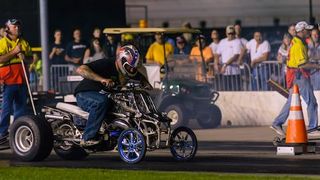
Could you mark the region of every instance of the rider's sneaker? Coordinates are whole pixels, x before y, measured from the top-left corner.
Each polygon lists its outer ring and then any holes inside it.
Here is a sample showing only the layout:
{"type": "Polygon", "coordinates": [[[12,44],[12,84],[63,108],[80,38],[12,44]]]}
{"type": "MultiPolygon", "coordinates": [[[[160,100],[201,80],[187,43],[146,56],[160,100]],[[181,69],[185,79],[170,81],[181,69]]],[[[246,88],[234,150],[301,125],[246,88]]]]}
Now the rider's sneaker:
{"type": "Polygon", "coordinates": [[[99,144],[100,141],[98,140],[91,139],[89,140],[81,140],[80,145],[80,146],[85,147],[93,146],[99,144]]]}
{"type": "Polygon", "coordinates": [[[278,134],[282,136],[286,135],[285,134],[285,133],[282,128],[282,126],[279,126],[273,125],[269,127],[276,132],[278,134]]]}

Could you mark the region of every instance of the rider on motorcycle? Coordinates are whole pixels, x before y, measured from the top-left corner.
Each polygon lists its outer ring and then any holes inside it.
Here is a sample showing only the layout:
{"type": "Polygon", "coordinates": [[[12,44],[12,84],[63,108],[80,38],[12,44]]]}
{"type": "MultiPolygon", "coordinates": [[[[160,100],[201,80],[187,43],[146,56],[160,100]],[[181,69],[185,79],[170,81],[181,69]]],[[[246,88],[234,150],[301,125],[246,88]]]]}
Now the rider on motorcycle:
{"type": "Polygon", "coordinates": [[[80,145],[84,147],[95,145],[99,143],[99,138],[96,137],[98,131],[110,108],[111,102],[110,98],[108,96],[110,93],[110,88],[114,86],[115,84],[124,85],[128,79],[132,79],[139,80],[143,87],[151,87],[147,80],[138,70],[139,58],[140,56],[138,51],[133,45],[126,45],[121,47],[116,59],[103,59],[82,65],[76,71],[84,78],[75,89],[75,94],[78,106],[89,113],[89,115],[80,145]]]}

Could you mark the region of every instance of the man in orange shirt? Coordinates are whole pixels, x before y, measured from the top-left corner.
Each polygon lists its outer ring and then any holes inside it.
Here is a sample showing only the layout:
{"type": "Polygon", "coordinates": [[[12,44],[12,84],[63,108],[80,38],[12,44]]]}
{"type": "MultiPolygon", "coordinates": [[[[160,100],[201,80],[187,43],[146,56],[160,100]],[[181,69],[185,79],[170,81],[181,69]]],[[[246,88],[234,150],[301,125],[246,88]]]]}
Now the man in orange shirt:
{"type": "Polygon", "coordinates": [[[0,140],[6,139],[8,135],[8,130],[10,122],[10,117],[11,113],[14,113],[14,119],[26,114],[27,94],[26,80],[23,74],[23,70],[22,66],[21,61],[25,59],[25,56],[31,56],[31,49],[27,41],[21,38],[21,24],[19,20],[15,19],[9,19],[6,23],[6,29],[7,35],[0,40],[0,80],[4,86],[3,91],[3,95],[2,112],[0,122],[0,140]]]}
{"type": "Polygon", "coordinates": [[[196,46],[193,47],[190,54],[190,58],[195,61],[198,62],[198,67],[197,71],[198,71],[196,79],[199,80],[204,80],[200,77],[206,76],[207,75],[206,68],[204,73],[203,71],[202,73],[202,59],[201,55],[200,46],[201,45],[202,52],[203,58],[206,64],[213,62],[214,58],[213,52],[212,51],[210,47],[206,45],[205,37],[202,35],[198,35],[200,36],[196,39],[196,43],[195,41],[196,46]]]}

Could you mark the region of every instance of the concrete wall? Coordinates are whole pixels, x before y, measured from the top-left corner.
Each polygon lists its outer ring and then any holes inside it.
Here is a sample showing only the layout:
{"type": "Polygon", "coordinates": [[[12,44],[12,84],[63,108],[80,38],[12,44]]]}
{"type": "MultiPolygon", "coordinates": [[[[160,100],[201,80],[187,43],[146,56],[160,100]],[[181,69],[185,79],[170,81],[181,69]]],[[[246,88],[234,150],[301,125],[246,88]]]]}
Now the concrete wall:
{"type": "MultiPolygon", "coordinates": [[[[199,22],[203,20],[207,22],[207,27],[223,27],[229,24],[233,24],[236,19],[241,19],[243,26],[268,26],[273,25],[273,18],[280,18],[280,25],[287,25],[302,19],[309,20],[309,0],[226,0],[126,0],[126,5],[145,5],[148,7],[149,25],[152,26],[161,26],[163,22],[167,21],[173,27],[181,26],[183,22],[187,21],[191,22],[194,27],[199,27],[199,22]]],[[[127,7],[126,14],[128,24],[137,25],[139,20],[140,19],[144,18],[144,12],[142,8],[133,8],[127,7]]],[[[320,17],[320,0],[313,0],[313,13],[318,21],[320,17]]]]}
{"type": "MultiPolygon", "coordinates": [[[[220,92],[220,96],[216,103],[222,111],[222,125],[227,125],[230,121],[232,125],[239,126],[250,126],[271,125],[274,119],[278,114],[285,103],[286,99],[278,93],[273,91],[268,92],[220,92]]],[[[306,124],[308,124],[308,119],[306,109],[306,105],[302,99],[303,112],[306,124]]],[[[320,103],[320,91],[316,91],[315,94],[319,105],[320,103]]]]}

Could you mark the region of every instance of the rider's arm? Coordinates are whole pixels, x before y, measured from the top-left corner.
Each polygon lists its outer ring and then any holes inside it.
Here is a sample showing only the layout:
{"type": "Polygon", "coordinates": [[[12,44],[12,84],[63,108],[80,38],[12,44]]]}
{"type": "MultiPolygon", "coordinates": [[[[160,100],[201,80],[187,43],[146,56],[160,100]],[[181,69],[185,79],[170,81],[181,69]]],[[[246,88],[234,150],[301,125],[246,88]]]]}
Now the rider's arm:
{"type": "Polygon", "coordinates": [[[101,82],[105,80],[106,79],[100,76],[94,72],[86,65],[82,65],[78,68],[77,69],[77,73],[81,75],[84,78],[96,81],[101,82]]]}

